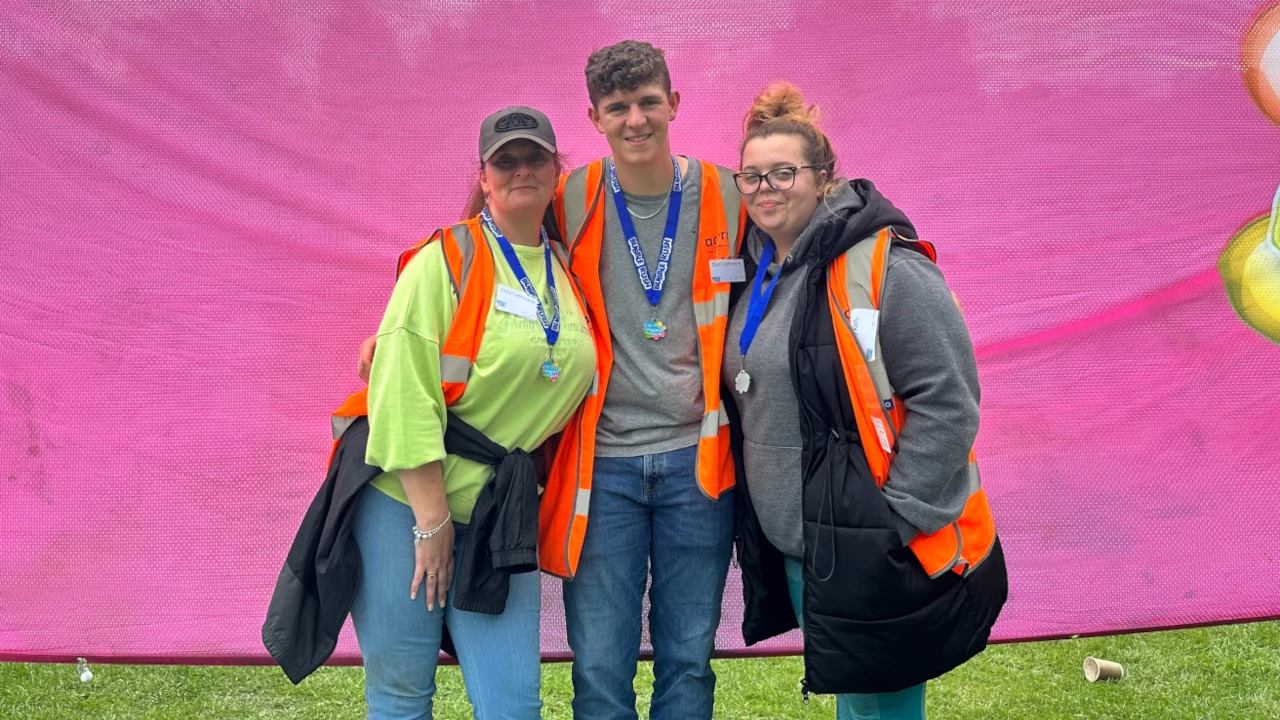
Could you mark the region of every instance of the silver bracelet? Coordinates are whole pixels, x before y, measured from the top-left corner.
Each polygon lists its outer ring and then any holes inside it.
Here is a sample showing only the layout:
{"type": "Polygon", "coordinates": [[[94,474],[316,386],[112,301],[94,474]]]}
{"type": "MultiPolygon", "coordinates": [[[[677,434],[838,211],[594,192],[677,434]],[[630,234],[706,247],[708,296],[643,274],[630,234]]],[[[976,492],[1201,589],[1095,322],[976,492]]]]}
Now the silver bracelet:
{"type": "Polygon", "coordinates": [[[423,531],[415,524],[412,528],[415,548],[421,541],[430,539],[440,531],[451,519],[451,513],[447,511],[446,518],[438,525],[434,528],[428,531],[423,531]]]}

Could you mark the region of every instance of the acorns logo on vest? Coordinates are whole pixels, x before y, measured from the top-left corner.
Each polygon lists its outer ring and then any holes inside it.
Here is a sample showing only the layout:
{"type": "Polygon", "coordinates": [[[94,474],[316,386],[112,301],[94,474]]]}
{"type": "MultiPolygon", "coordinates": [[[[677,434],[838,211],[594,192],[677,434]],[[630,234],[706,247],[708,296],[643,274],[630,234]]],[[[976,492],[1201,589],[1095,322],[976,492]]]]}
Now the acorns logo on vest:
{"type": "Polygon", "coordinates": [[[499,119],[495,126],[495,131],[500,132],[534,129],[539,126],[538,121],[534,118],[526,114],[520,113],[511,113],[499,119]]]}

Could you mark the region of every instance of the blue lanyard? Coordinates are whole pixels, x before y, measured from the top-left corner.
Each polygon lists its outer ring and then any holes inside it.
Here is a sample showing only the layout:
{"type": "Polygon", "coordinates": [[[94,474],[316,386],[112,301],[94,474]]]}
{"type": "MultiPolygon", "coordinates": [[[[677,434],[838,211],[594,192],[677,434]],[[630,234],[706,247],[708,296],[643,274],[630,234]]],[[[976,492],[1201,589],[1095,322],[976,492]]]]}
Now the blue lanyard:
{"type": "Polygon", "coordinates": [[[640,282],[651,305],[656,308],[660,302],[678,225],[682,195],[682,181],[679,166],[673,156],[672,161],[674,171],[668,211],[658,260],[651,278],[618,178],[614,161],[609,161],[609,178],[617,212],[640,282]]]}
{"type": "Polygon", "coordinates": [[[770,298],[783,269],[781,264],[766,288],[761,292],[764,276],[767,268],[772,261],[776,252],[774,242],[770,238],[765,244],[754,279],[750,294],[746,320],[739,341],[740,355],[745,357],[761,323],[770,298]]]}
{"type": "Polygon", "coordinates": [[[481,212],[481,218],[485,225],[494,236],[510,267],[524,291],[534,299],[539,320],[544,330],[549,348],[553,348],[557,341],[560,331],[560,306],[556,289],[552,263],[550,243],[545,228],[541,228],[541,239],[545,252],[547,281],[554,310],[554,316],[548,321],[543,305],[535,288],[521,264],[511,244],[500,231],[485,208],[481,212]]]}

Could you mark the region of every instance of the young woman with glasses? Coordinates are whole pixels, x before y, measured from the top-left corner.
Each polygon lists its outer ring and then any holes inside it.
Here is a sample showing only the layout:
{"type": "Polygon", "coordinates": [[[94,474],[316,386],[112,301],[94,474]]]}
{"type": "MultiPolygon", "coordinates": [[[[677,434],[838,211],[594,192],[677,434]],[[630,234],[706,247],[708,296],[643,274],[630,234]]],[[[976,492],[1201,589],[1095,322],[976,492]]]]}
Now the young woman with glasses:
{"type": "Polygon", "coordinates": [[[745,590],[744,638],[749,645],[801,625],[804,632],[805,675],[801,692],[836,693],[838,718],[921,719],[925,711],[925,683],[980,653],[1007,594],[1006,571],[972,453],[979,420],[979,382],[969,333],[927,243],[918,242],[913,224],[866,180],[840,179],[831,142],[815,123],[817,112],[791,84],[766,87],[747,114],[737,183],[754,226],[743,247],[745,278],[735,288],[722,375],[734,432],[734,453],[748,492],[739,500],[737,549],[745,590]]]}

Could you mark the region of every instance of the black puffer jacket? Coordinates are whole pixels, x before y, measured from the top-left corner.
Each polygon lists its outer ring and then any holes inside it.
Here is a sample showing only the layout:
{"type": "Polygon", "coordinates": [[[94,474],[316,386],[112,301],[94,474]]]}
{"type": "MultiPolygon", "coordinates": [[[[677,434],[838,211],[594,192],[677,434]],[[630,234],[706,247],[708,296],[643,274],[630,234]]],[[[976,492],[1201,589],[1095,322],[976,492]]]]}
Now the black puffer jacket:
{"type": "MultiPolygon", "coordinates": [[[[986,560],[966,578],[950,572],[932,581],[900,537],[892,511],[871,476],[860,441],[836,343],[826,292],[827,269],[833,259],[886,226],[903,236],[916,237],[912,223],[865,179],[850,183],[865,203],[859,208],[828,219],[814,238],[802,297],[789,337],[792,377],[801,409],[804,538],[803,597],[805,688],[816,693],[876,693],[902,690],[945,673],[980,652],[1007,597],[1007,574],[999,540],[986,560]]],[[[748,492],[739,497],[736,546],[744,587],[743,639],[749,646],[797,627],[784,573],[783,556],[764,536],[748,492]]],[[[742,476],[742,439],[734,403],[725,403],[733,430],[733,455],[742,476]]],[[[744,251],[747,278],[755,273],[754,260],[744,251]]],[[[747,283],[739,283],[732,299],[735,304],[747,283]]]]}

